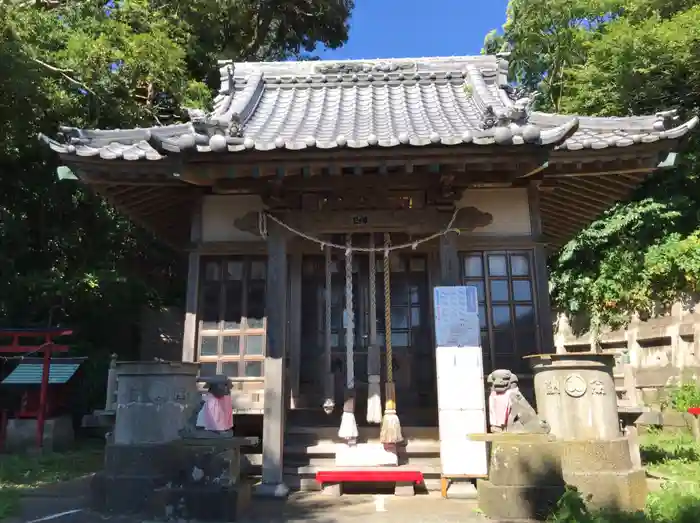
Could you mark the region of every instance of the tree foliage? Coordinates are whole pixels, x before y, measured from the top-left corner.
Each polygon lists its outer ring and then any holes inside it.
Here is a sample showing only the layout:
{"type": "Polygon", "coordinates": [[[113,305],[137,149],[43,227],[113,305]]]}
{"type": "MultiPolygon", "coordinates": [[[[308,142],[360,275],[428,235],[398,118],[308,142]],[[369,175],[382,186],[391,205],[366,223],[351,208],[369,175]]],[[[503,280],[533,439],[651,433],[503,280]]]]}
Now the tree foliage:
{"type": "Polygon", "coordinates": [[[183,256],[161,246],[155,238],[113,211],[105,202],[76,183],[57,182],[55,158],[37,140],[38,133],[55,134],[60,124],[99,128],[122,128],[180,121],[184,107],[206,108],[219,81],[217,58],[279,60],[308,57],[319,46],[334,48],[346,42],[353,0],[303,0],[295,3],[272,0],[66,0],[47,2],[0,2],[0,117],[4,123],[0,130],[0,322],[12,326],[45,325],[48,321],[73,326],[84,351],[118,352],[123,357],[134,356],[134,337],[130,335],[142,305],[182,304],[185,277],[183,256]]]}
{"type": "MultiPolygon", "coordinates": [[[[612,116],[647,114],[671,108],[678,108],[681,119],[690,118],[700,107],[700,92],[696,87],[700,78],[700,0],[511,0],[504,29],[486,36],[485,51],[511,50],[512,79],[543,94],[539,99],[541,109],[577,114],[612,116]]],[[[679,165],[672,170],[659,171],[644,183],[629,201],[617,205],[576,236],[551,259],[553,302],[565,311],[588,313],[596,325],[624,323],[631,312],[650,312],[656,302],[669,302],[699,291],[700,253],[698,221],[700,214],[700,184],[698,162],[699,140],[692,137],[679,165]]]]}

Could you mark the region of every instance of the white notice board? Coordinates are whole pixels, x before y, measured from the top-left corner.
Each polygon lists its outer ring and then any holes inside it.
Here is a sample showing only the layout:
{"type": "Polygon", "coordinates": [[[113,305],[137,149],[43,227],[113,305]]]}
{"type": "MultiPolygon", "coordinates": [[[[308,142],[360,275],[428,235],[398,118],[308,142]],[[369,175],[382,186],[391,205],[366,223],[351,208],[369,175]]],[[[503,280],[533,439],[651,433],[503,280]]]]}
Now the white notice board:
{"type": "Polygon", "coordinates": [[[450,287],[435,287],[434,294],[435,333],[438,347],[480,346],[480,330],[478,318],[477,297],[477,288],[472,286],[454,286],[450,287]]]}
{"type": "Polygon", "coordinates": [[[478,308],[477,288],[469,286],[435,287],[434,294],[435,328],[437,341],[436,362],[442,474],[447,477],[478,477],[487,475],[487,448],[485,442],[478,442],[468,439],[468,434],[486,433],[486,410],[483,365],[478,308]]]}

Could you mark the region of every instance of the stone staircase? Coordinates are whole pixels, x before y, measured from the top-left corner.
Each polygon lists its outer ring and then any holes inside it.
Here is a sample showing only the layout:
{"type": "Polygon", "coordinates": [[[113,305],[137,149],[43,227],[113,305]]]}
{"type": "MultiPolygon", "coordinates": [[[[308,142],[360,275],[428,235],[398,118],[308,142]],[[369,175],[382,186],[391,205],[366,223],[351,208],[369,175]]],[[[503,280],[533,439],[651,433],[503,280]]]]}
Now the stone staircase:
{"type": "MultiPolygon", "coordinates": [[[[284,459],[284,481],[290,488],[300,490],[315,490],[319,488],[315,480],[316,471],[334,469],[336,445],[342,442],[337,437],[338,428],[326,426],[288,425],[285,436],[284,459]]],[[[437,427],[408,427],[403,427],[403,434],[406,442],[399,452],[399,466],[418,470],[424,474],[426,486],[429,490],[440,490],[440,445],[437,427]]],[[[379,443],[379,426],[360,427],[358,443],[379,443]]]]}
{"type": "Polygon", "coordinates": [[[634,379],[630,372],[629,364],[626,361],[626,349],[623,348],[607,349],[605,352],[615,355],[615,365],[613,369],[613,375],[615,388],[615,392],[617,396],[618,407],[623,410],[628,409],[633,409],[638,407],[634,384],[634,379]]]}

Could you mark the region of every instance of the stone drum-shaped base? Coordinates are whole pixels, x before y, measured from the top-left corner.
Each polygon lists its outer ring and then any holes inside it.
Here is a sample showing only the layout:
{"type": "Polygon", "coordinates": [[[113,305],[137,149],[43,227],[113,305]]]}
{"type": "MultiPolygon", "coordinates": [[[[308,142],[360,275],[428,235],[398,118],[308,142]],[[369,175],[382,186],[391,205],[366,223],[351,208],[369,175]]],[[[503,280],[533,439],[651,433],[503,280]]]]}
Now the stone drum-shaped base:
{"type": "Polygon", "coordinates": [[[607,508],[634,511],[644,509],[647,493],[646,475],[643,469],[635,469],[632,463],[629,450],[629,442],[627,438],[617,438],[607,441],[578,440],[562,442],[562,465],[565,479],[567,483],[578,488],[590,508],[607,508]]]}
{"type": "Polygon", "coordinates": [[[487,517],[497,520],[523,520],[544,519],[550,514],[565,491],[558,443],[545,434],[527,434],[501,433],[487,435],[492,442],[489,475],[489,480],[477,480],[477,489],[479,508],[487,517]]]}
{"type": "Polygon", "coordinates": [[[495,485],[487,480],[477,480],[477,487],[479,508],[486,516],[497,521],[522,520],[544,520],[550,514],[565,491],[565,485],[551,486],[509,486],[495,485]]]}

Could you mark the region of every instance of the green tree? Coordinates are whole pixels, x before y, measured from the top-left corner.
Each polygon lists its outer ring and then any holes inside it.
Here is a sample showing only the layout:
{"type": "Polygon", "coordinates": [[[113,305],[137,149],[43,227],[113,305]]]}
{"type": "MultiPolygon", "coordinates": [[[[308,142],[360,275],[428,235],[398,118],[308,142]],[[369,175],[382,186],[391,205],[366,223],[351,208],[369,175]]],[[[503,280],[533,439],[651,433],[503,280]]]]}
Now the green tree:
{"type": "Polygon", "coordinates": [[[4,122],[0,134],[0,323],[13,326],[45,325],[49,318],[77,329],[76,343],[83,352],[134,356],[132,331],[142,305],[179,304],[184,296],[184,257],[163,247],[149,233],[137,227],[79,184],[56,181],[56,159],[37,140],[38,133],[55,134],[60,124],[84,127],[108,128],[157,125],[183,119],[183,107],[207,108],[219,80],[217,58],[278,60],[308,57],[319,46],[337,48],[346,41],[353,0],[305,0],[301,2],[250,0],[67,0],[40,2],[0,2],[0,119],[4,122]]]}
{"type": "MultiPolygon", "coordinates": [[[[700,73],[700,2],[689,0],[555,0],[512,0],[508,9],[508,19],[502,30],[486,36],[485,50],[510,49],[513,63],[512,79],[545,94],[540,101],[542,109],[589,115],[628,115],[650,113],[670,108],[678,108],[682,119],[694,114],[700,105],[700,93],[696,88],[700,73]]],[[[629,201],[618,204],[570,241],[550,262],[554,304],[569,312],[588,312],[596,324],[623,324],[631,311],[648,312],[655,301],[668,302],[699,290],[697,275],[700,270],[697,222],[700,215],[700,181],[698,177],[698,139],[693,137],[679,166],[673,170],[657,172],[640,187],[629,201]]]]}

